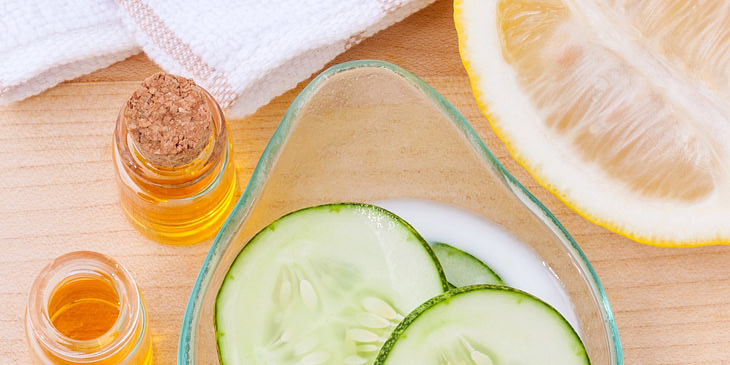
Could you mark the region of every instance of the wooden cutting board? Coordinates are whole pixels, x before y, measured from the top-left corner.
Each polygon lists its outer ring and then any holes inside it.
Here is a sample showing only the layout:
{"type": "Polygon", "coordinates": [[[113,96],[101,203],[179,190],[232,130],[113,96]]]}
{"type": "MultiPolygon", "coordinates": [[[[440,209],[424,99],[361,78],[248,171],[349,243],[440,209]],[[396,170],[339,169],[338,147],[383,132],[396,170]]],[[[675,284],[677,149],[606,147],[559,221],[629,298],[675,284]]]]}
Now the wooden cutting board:
{"type": "MultiPolygon", "coordinates": [[[[0,318],[0,364],[21,364],[30,362],[23,332],[25,301],[33,277],[52,259],[64,253],[84,249],[106,253],[124,264],[134,275],[148,303],[155,358],[159,364],[174,364],[181,320],[194,279],[211,243],[182,247],[167,246],[148,241],[129,225],[119,207],[111,158],[111,138],[117,111],[138,83],[159,68],[142,53],[110,67],[60,85],[34,97],[0,109],[0,296],[4,313],[0,318]]],[[[583,219],[538,185],[509,155],[476,105],[458,51],[450,1],[442,0],[368,39],[338,57],[332,64],[355,59],[380,59],[400,65],[424,79],[454,105],[470,121],[492,151],[519,180],[552,211],[581,246],[600,277],[614,309],[627,364],[730,364],[730,246],[673,249],[645,246],[608,231],[583,219]]],[[[240,179],[247,182],[257,161],[285,111],[309,79],[243,120],[230,120],[240,179]]]]}

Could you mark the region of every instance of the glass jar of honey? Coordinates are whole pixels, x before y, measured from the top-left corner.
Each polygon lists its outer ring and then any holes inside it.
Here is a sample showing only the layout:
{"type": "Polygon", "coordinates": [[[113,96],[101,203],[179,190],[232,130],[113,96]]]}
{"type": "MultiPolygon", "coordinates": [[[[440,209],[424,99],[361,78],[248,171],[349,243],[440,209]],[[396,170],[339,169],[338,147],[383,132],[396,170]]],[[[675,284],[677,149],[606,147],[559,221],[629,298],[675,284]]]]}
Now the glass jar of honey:
{"type": "Polygon", "coordinates": [[[130,273],[120,264],[105,255],[87,251],[79,251],[60,256],[42,270],[31,287],[26,310],[26,334],[34,364],[92,364],[96,365],[127,364],[152,364],[152,350],[144,300],[130,273]]]}
{"type": "Polygon", "coordinates": [[[128,101],[119,113],[114,134],[114,161],[120,193],[121,205],[134,226],[149,238],[168,244],[195,244],[216,235],[235,203],[235,199],[238,193],[229,127],[220,106],[208,92],[186,79],[171,75],[156,74],[144,81],[147,88],[142,87],[142,96],[134,94],[132,99],[140,106],[128,101]],[[187,146],[186,133],[191,129],[190,114],[201,107],[207,110],[209,117],[203,124],[209,131],[209,137],[196,141],[199,149],[174,154],[187,146]],[[165,96],[179,92],[180,83],[187,85],[188,93],[185,97],[179,96],[174,101],[197,99],[198,107],[191,112],[177,113],[189,105],[167,105],[165,96]],[[162,140],[152,141],[158,144],[149,146],[137,136],[144,123],[148,133],[162,140]],[[158,155],[154,153],[163,150],[165,146],[172,147],[158,155]],[[132,121],[130,114],[142,121],[132,121]],[[177,87],[171,87],[164,82],[171,83],[177,87]],[[166,87],[173,90],[165,93],[166,87]],[[159,83],[150,86],[153,81],[159,83]]]}

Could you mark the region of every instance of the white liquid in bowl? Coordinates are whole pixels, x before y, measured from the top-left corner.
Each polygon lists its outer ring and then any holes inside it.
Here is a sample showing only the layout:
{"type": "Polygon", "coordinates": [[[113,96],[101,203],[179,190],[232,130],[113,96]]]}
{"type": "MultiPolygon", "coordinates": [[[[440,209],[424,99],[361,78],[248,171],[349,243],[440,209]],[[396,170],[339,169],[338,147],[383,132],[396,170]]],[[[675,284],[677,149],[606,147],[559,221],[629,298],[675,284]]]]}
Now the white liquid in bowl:
{"type": "Polygon", "coordinates": [[[462,250],[481,260],[496,272],[508,286],[522,290],[539,298],[558,310],[581,336],[581,332],[573,306],[562,284],[558,278],[532,248],[498,225],[466,210],[452,206],[427,200],[409,199],[392,199],[374,202],[373,204],[388,210],[399,216],[410,224],[429,242],[442,242],[462,250]]]}

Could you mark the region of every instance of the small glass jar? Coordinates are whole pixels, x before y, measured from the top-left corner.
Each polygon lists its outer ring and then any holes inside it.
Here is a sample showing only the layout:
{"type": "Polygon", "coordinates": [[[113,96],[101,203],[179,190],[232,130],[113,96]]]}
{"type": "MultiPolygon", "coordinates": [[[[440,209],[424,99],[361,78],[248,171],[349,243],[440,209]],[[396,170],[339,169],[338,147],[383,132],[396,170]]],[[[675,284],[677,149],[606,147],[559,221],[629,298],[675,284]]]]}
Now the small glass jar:
{"type": "Polygon", "coordinates": [[[207,100],[212,119],[211,123],[212,129],[208,145],[195,159],[185,165],[172,168],[157,166],[148,160],[141,154],[127,128],[124,118],[124,108],[118,115],[114,137],[114,159],[120,191],[121,205],[135,227],[147,236],[160,242],[172,244],[193,244],[212,237],[217,233],[233,207],[237,193],[236,175],[233,161],[229,128],[219,105],[208,92],[200,88],[207,100]]]}
{"type": "Polygon", "coordinates": [[[105,255],[87,251],[77,251],[60,256],[42,270],[31,287],[26,310],[26,334],[34,364],[92,364],[96,365],[119,364],[151,364],[153,358],[144,300],[129,272],[121,265],[105,255]]]}

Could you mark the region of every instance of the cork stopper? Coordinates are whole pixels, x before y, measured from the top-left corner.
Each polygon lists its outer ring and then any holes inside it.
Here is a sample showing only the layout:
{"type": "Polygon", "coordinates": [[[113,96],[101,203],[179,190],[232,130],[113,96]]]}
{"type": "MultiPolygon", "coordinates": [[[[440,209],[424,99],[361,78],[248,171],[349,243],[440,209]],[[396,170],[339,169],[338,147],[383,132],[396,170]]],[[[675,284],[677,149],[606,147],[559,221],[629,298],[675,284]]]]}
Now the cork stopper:
{"type": "Polygon", "coordinates": [[[178,76],[164,73],[156,73],[144,80],[127,102],[123,114],[127,129],[141,155],[152,164],[160,167],[173,168],[190,163],[203,151],[209,142],[212,126],[211,112],[204,92],[193,80],[178,76]]]}

